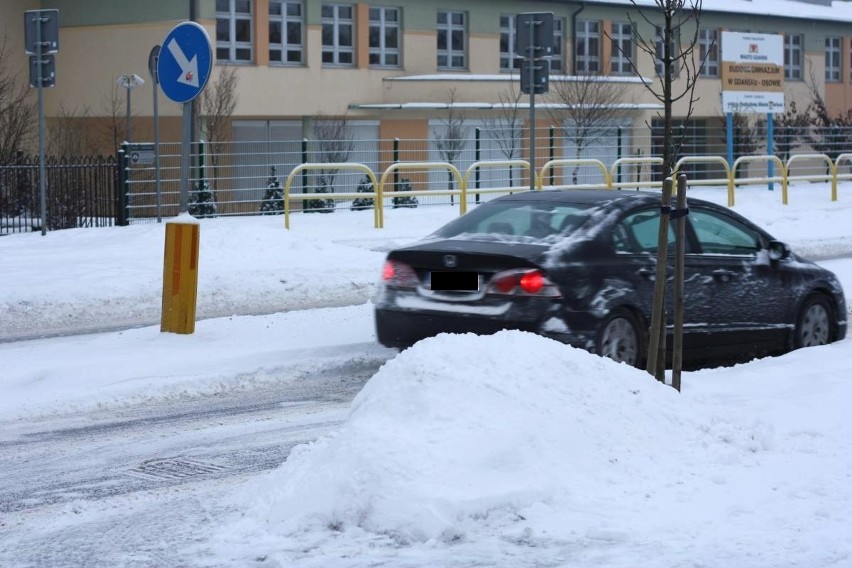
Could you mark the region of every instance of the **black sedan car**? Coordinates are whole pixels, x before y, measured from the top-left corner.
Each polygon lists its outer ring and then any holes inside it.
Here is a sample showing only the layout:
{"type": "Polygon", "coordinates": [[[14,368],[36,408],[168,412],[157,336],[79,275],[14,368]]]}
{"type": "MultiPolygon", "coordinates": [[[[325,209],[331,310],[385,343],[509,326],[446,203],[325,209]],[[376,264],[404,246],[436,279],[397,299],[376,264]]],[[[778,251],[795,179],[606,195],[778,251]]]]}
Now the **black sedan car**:
{"type": "MultiPolygon", "coordinates": [[[[421,241],[389,252],[374,301],[378,342],[388,347],[406,348],[421,339],[443,332],[490,334],[506,328],[534,332],[638,367],[644,364],[655,277],[660,208],[659,193],[606,190],[552,190],[512,194],[487,202],[449,223],[421,241]]],[[[784,352],[801,347],[826,344],[845,337],[847,313],[843,291],[836,275],[792,253],[789,247],[735,212],[709,202],[691,199],[686,223],[684,360],[713,360],[784,352]]],[[[669,230],[669,265],[673,267],[674,227],[669,230]]],[[[671,305],[673,270],[669,270],[667,299],[671,305]]]]}

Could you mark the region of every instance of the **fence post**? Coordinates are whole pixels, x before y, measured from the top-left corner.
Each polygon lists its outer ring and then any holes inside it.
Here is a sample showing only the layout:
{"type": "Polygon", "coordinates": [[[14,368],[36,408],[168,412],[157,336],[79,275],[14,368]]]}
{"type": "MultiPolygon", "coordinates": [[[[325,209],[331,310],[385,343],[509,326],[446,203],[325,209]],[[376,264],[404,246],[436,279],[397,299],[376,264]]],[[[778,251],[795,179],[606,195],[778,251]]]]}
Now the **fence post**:
{"type": "MultiPolygon", "coordinates": [[[[399,163],[399,148],[400,142],[399,138],[394,138],[393,143],[393,154],[392,158],[394,163],[399,163]]],[[[394,191],[396,191],[399,186],[399,171],[395,169],[393,173],[394,179],[394,191]]]]}
{"type": "MultiPolygon", "coordinates": [[[[476,126],[475,133],[475,162],[479,162],[481,159],[481,128],[476,126]]],[[[480,168],[477,168],[475,172],[474,185],[476,189],[480,189],[480,168]]],[[[480,204],[480,194],[476,193],[475,200],[476,204],[480,204]]]]}
{"type": "Polygon", "coordinates": [[[128,173],[129,157],[128,145],[125,141],[121,146],[116,160],[118,169],[118,182],[115,189],[115,210],[116,226],[125,226],[129,225],[128,205],[129,203],[129,177],[128,173]]]}
{"type": "MultiPolygon", "coordinates": [[[[550,126],[549,131],[549,160],[551,161],[555,160],[555,132],[556,128],[554,126],[550,126]]],[[[551,168],[550,175],[550,181],[549,185],[555,185],[555,168],[551,168]]],[[[533,176],[534,166],[531,172],[533,176]]]]}
{"type": "Polygon", "coordinates": [[[197,142],[198,150],[198,181],[206,179],[205,164],[206,146],[204,140],[200,140],[197,142]]]}
{"type": "MultiPolygon", "coordinates": [[[[303,137],[301,147],[302,163],[308,163],[308,139],[303,137]]],[[[308,174],[307,170],[303,170],[302,175],[301,183],[302,187],[302,193],[307,193],[308,183],[309,183],[308,174]]],[[[302,200],[302,211],[307,210],[307,200],[302,200]]]]}
{"type": "MultiPolygon", "coordinates": [[[[623,157],[623,126],[618,125],[617,130],[617,160],[623,157]]],[[[621,166],[620,162],[615,172],[616,174],[616,183],[621,183],[621,166]]]]}

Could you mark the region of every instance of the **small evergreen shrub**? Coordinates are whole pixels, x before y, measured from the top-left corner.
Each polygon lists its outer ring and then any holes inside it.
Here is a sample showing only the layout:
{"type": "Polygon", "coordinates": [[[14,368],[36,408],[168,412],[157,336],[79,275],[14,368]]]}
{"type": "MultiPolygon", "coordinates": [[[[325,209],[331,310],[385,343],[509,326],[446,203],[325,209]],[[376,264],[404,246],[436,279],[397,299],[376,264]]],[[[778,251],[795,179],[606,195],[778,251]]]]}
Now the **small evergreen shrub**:
{"type": "MultiPolygon", "coordinates": [[[[418,207],[418,200],[416,196],[395,196],[392,200],[393,208],[406,207],[418,207]]],[[[406,192],[412,190],[409,179],[403,177],[395,189],[395,192],[406,192]]]]}
{"type": "Polygon", "coordinates": [[[275,167],[271,166],[265,194],[260,209],[261,213],[266,215],[283,214],[284,210],[284,200],[283,189],[277,176],[275,167]]]}
{"type": "MultiPolygon", "coordinates": [[[[304,212],[309,213],[309,212],[330,213],[334,211],[335,203],[333,199],[313,198],[306,200],[304,212]]],[[[320,176],[318,185],[314,193],[329,193],[329,188],[326,179],[320,176]]]]}
{"type": "Polygon", "coordinates": [[[213,218],[218,217],[218,209],[213,192],[207,180],[203,177],[198,180],[194,189],[190,191],[188,209],[189,213],[196,218],[213,218]]]}
{"type": "MultiPolygon", "coordinates": [[[[369,209],[374,207],[374,198],[356,198],[352,204],[352,210],[360,210],[369,209]]],[[[374,194],[374,189],[373,184],[367,176],[364,176],[359,183],[356,189],[356,192],[361,193],[367,193],[374,194]]]]}

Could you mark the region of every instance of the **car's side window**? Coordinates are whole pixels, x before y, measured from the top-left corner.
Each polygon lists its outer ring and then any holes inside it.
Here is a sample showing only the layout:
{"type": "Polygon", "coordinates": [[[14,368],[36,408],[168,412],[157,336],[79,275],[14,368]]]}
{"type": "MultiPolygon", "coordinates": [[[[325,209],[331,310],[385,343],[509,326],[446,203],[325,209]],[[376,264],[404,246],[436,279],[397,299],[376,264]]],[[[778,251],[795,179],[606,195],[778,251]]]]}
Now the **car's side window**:
{"type": "MultiPolygon", "coordinates": [[[[656,252],[658,243],[660,214],[657,209],[646,209],[626,216],[613,233],[613,243],[617,252],[656,252]]],[[[670,223],[668,234],[668,242],[672,251],[675,240],[674,226],[670,223]]]]}
{"type": "Polygon", "coordinates": [[[690,212],[690,219],[703,253],[711,254],[751,255],[756,253],[761,247],[759,234],[738,221],[723,214],[712,211],[693,208],[690,212]]]}

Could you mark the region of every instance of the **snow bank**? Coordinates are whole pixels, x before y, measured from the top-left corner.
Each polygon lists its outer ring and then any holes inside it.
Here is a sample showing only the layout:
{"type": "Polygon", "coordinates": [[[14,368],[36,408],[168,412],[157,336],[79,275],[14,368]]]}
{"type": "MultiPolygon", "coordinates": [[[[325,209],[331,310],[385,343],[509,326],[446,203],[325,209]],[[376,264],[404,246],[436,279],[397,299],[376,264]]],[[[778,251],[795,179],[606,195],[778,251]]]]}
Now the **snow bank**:
{"type": "Polygon", "coordinates": [[[600,495],[613,494],[644,502],[646,493],[670,475],[670,461],[698,463],[697,446],[704,455],[701,461],[720,459],[713,448],[704,453],[713,440],[726,439],[724,459],[731,461],[730,452],[747,456],[771,446],[772,429],[758,423],[748,428],[720,417],[710,418],[693,404],[643,372],[533,334],[505,331],[489,337],[445,334],[419,343],[384,365],[354,400],[348,422],[334,435],[295,449],[285,464],[267,479],[259,493],[268,495],[259,512],[273,533],[292,534],[310,530],[335,531],[359,530],[384,535],[401,544],[462,540],[497,518],[524,520],[530,507],[552,504],[555,498],[562,509],[574,512],[600,508],[600,495]]]}

